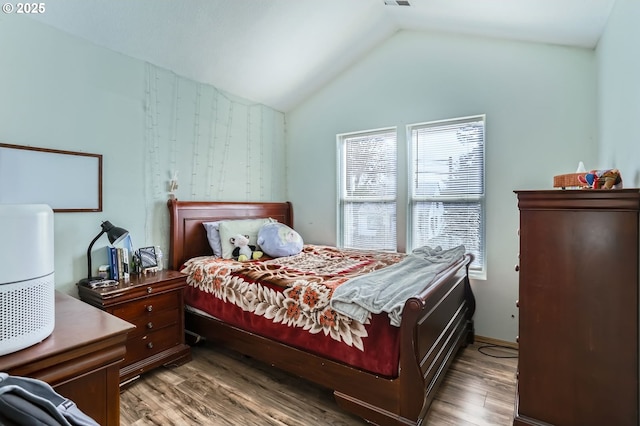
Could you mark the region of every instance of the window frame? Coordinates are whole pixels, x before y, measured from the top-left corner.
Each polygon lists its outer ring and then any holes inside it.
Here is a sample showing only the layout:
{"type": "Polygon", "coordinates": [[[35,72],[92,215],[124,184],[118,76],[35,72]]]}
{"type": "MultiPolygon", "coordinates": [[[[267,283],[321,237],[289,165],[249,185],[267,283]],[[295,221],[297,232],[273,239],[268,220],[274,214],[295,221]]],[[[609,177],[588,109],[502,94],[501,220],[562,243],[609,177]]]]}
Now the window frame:
{"type": "Polygon", "coordinates": [[[462,202],[480,202],[480,225],[479,231],[480,245],[479,249],[481,256],[469,267],[469,276],[475,279],[486,279],[487,262],[486,253],[486,191],[486,113],[477,115],[409,124],[406,126],[407,158],[407,168],[406,172],[407,186],[406,235],[407,253],[416,248],[413,235],[415,203],[420,202],[438,201],[443,203],[462,202]],[[465,194],[460,196],[443,195],[437,196],[416,196],[414,186],[415,164],[414,151],[415,147],[412,134],[415,129],[430,127],[435,127],[475,121],[482,121],[483,125],[482,138],[482,193],[478,195],[465,194]]]}
{"type": "MultiPolygon", "coordinates": [[[[387,203],[391,202],[395,203],[396,225],[397,228],[397,220],[399,200],[398,185],[399,176],[398,161],[398,128],[394,126],[368,130],[344,133],[336,135],[337,174],[337,198],[336,221],[337,225],[336,230],[336,245],[341,248],[345,248],[345,202],[355,203],[359,202],[368,203],[387,203]],[[352,138],[379,135],[388,133],[395,133],[396,155],[396,168],[395,197],[384,196],[378,197],[370,197],[362,198],[343,196],[346,180],[345,141],[352,138]]],[[[395,246],[393,251],[397,251],[398,243],[397,229],[395,229],[395,246]]]]}
{"type": "Polygon", "coordinates": [[[480,241],[479,254],[470,267],[469,272],[471,278],[485,280],[487,275],[486,204],[487,189],[486,184],[486,143],[487,125],[486,114],[479,114],[470,116],[416,123],[406,125],[405,143],[403,146],[397,127],[387,127],[376,129],[336,134],[336,154],[337,174],[336,243],[337,247],[345,247],[345,223],[344,219],[345,201],[349,199],[343,196],[343,186],[346,181],[346,162],[344,158],[345,153],[343,143],[345,139],[394,132],[396,140],[396,188],[395,199],[387,197],[374,198],[368,197],[364,200],[355,199],[355,201],[372,202],[395,202],[395,220],[396,224],[395,245],[393,251],[410,253],[414,249],[413,232],[415,203],[424,201],[461,202],[478,202],[480,210],[480,222],[478,232],[480,241]],[[414,129],[428,126],[449,125],[475,121],[482,121],[482,189],[481,194],[470,196],[466,194],[461,196],[417,197],[414,192],[414,145],[412,134],[414,129]],[[405,152],[403,158],[406,163],[402,167],[400,154],[403,148],[405,152]],[[401,179],[405,179],[406,188],[402,188],[401,179]],[[400,229],[402,219],[400,215],[404,218],[404,229],[400,229]],[[404,242],[402,235],[404,230],[404,242]]]}

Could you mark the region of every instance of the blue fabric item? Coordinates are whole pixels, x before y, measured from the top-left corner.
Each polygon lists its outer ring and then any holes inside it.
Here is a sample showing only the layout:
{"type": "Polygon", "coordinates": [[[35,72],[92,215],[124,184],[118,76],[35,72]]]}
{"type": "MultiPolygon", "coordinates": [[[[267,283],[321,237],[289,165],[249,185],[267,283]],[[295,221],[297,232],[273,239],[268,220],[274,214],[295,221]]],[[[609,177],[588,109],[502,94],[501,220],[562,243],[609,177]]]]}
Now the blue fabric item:
{"type": "Polygon", "coordinates": [[[221,221],[217,221],[213,222],[203,222],[203,226],[205,227],[209,244],[213,252],[214,256],[218,257],[222,257],[222,248],[220,236],[219,231],[219,225],[221,221]]]}
{"type": "Polygon", "coordinates": [[[386,312],[389,316],[391,325],[399,327],[401,323],[401,314],[406,300],[420,292],[432,282],[437,275],[462,258],[465,252],[465,247],[461,245],[448,250],[443,250],[439,247],[433,249],[427,246],[416,249],[404,259],[398,263],[349,280],[335,289],[330,302],[331,307],[337,312],[364,323],[370,313],[377,313],[386,312]]]}
{"type": "Polygon", "coordinates": [[[263,224],[259,231],[257,244],[264,253],[273,258],[291,256],[300,253],[303,247],[303,239],[295,230],[284,224],[277,222],[263,224]]]}

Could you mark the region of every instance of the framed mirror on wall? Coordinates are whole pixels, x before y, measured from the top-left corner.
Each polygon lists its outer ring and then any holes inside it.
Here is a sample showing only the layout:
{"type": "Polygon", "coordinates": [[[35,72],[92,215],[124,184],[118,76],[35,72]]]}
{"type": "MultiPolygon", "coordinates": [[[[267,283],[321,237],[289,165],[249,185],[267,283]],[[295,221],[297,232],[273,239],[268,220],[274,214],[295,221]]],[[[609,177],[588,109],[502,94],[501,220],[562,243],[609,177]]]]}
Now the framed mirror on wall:
{"type": "Polygon", "coordinates": [[[47,204],[56,212],[102,212],[102,155],[0,143],[0,204],[47,204]]]}

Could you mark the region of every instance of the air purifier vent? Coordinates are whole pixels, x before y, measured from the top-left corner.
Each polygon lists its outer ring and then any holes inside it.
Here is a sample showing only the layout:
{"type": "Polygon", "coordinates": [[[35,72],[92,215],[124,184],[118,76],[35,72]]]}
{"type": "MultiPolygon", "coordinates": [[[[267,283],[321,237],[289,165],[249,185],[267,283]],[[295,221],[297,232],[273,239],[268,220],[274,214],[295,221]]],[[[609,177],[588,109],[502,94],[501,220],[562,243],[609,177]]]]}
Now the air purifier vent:
{"type": "Polygon", "coordinates": [[[0,269],[0,355],[9,354],[41,342],[53,332],[55,321],[55,297],[53,223],[53,211],[48,205],[0,205],[0,234],[3,238],[0,248],[0,261],[2,265],[0,269]]]}
{"type": "Polygon", "coordinates": [[[3,309],[0,313],[0,355],[17,351],[40,341],[50,335],[54,326],[54,305],[55,299],[53,273],[48,276],[24,282],[0,285],[0,305],[3,309]]]}

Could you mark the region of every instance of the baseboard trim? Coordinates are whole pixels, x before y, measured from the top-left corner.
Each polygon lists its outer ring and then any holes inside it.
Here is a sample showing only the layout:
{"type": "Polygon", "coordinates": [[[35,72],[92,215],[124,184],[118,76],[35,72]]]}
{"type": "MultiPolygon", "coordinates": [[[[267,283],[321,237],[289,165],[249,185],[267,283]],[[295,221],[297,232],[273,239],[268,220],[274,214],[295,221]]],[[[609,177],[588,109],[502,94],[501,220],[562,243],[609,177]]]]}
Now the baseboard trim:
{"type": "Polygon", "coordinates": [[[505,341],[489,337],[480,336],[476,335],[475,338],[476,342],[495,345],[508,347],[517,350],[519,347],[518,343],[505,341]]]}

